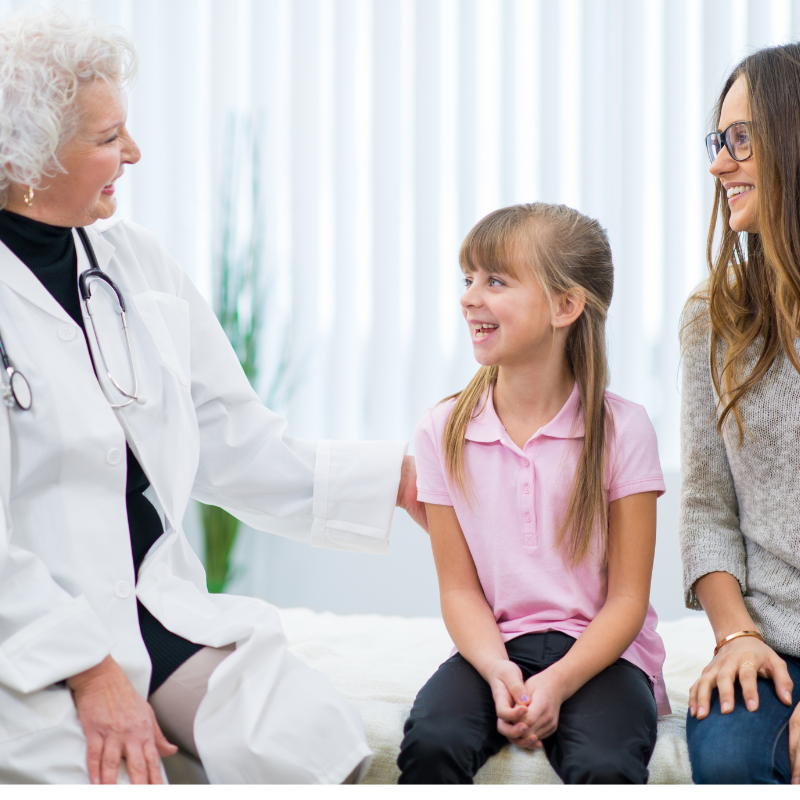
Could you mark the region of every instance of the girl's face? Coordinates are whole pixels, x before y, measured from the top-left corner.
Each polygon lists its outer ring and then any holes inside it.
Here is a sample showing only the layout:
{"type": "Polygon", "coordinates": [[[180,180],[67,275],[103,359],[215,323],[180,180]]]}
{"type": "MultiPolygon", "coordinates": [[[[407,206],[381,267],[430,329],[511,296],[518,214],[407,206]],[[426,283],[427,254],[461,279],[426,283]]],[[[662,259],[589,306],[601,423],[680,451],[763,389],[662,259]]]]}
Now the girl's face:
{"type": "Polygon", "coordinates": [[[528,363],[546,348],[549,353],[552,346],[553,313],[547,297],[537,281],[523,269],[519,271],[524,279],[515,279],[508,275],[492,273],[480,269],[465,276],[465,291],[461,298],[463,315],[469,326],[475,358],[483,366],[507,366],[528,363]]]}
{"type": "MultiPolygon", "coordinates": [[[[711,174],[720,181],[727,194],[727,200],[730,210],[730,226],[735,232],[759,233],[756,173],[756,152],[744,161],[737,161],[732,158],[726,147],[723,147],[710,167],[711,174]]],[[[734,122],[750,120],[749,101],[745,76],[740,76],[733,84],[723,102],[718,130],[723,131],[734,122]]]]}

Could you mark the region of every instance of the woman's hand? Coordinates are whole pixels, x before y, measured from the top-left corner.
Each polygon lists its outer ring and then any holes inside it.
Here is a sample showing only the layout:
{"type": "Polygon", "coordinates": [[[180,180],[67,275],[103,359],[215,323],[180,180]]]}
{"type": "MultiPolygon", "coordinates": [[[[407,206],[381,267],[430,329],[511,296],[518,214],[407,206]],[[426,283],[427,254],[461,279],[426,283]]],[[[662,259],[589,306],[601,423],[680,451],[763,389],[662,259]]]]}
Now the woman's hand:
{"type": "Polygon", "coordinates": [[[400,483],[397,496],[396,505],[404,509],[419,526],[428,533],[428,526],[425,505],[417,499],[416,473],[415,460],[412,456],[404,456],[401,469],[400,483]]]}
{"type": "Polygon", "coordinates": [[[119,665],[110,656],[96,666],[69,679],[67,683],[70,687],[87,742],[87,765],[91,784],[115,784],[121,759],[125,757],[128,773],[133,784],[162,784],[159,756],[173,755],[178,749],[166,740],[157,723],[154,712],[148,702],[137,693],[119,665]]]}
{"type": "Polygon", "coordinates": [[[757,710],[759,703],[757,676],[773,679],[778,697],[787,705],[791,705],[793,684],[785,663],[775,651],[754,636],[736,638],[723,646],[690,690],[689,712],[699,720],[709,715],[711,693],[714,687],[718,688],[721,713],[730,713],[734,707],[734,688],[736,680],[740,682],[746,706],[751,712],[757,710]]]}
{"type": "Polygon", "coordinates": [[[508,734],[501,730],[511,743],[526,749],[541,748],[543,740],[553,734],[557,728],[561,706],[564,700],[563,688],[552,671],[546,669],[528,679],[524,685],[525,696],[529,698],[524,716],[508,734]]]}

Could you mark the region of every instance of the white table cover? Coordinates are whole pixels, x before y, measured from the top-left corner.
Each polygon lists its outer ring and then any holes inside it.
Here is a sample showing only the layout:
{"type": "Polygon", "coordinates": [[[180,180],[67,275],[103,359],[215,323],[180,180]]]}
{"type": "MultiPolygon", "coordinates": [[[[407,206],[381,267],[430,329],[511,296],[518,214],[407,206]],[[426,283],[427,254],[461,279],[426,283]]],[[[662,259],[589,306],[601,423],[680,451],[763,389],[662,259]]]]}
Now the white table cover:
{"type": "MultiPolygon", "coordinates": [[[[291,651],[309,665],[328,676],[335,686],[360,712],[374,757],[363,783],[395,783],[399,777],[396,761],[402,737],[402,728],[417,692],[449,654],[452,644],[440,618],[409,618],[374,615],[335,615],[328,612],[318,613],[305,609],[289,609],[281,612],[291,651]]],[[[661,623],[658,629],[665,642],[667,655],[664,674],[673,714],[659,719],[657,744],[650,765],[650,784],[692,783],[685,736],[685,721],[689,689],[711,657],[715,637],[704,614],[693,614],[678,621],[661,623]]],[[[487,762],[474,779],[480,784],[548,784],[561,782],[542,751],[528,752],[509,746],[487,762]]]]}

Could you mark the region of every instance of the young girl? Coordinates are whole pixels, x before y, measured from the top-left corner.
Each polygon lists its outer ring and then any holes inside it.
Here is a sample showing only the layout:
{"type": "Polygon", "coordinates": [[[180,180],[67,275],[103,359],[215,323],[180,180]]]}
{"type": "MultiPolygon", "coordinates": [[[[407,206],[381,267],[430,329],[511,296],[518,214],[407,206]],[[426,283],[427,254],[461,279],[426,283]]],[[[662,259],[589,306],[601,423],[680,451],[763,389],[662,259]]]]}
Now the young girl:
{"type": "Polygon", "coordinates": [[[509,740],[527,749],[543,747],[555,770],[566,783],[645,783],[656,736],[657,713],[670,713],[662,676],[664,650],[648,600],[655,542],[656,498],[664,492],[655,432],[643,408],[605,391],[608,377],[604,326],[613,288],[613,265],[607,236],[598,223],[567,207],[538,203],[501,209],[482,219],[467,236],[459,256],[467,287],[461,302],[480,369],[466,389],[425,413],[415,433],[419,499],[425,502],[440,587],[442,614],[457,651],[421,689],[406,725],[398,763],[403,783],[470,783],[477,770],[509,740]]]}

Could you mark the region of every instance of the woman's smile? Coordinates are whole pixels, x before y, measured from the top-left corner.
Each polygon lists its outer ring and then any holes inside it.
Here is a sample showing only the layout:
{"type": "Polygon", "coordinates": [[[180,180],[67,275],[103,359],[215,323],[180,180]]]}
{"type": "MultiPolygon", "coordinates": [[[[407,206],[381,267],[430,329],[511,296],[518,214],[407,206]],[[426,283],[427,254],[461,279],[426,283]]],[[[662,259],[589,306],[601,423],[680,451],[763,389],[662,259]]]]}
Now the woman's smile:
{"type": "Polygon", "coordinates": [[[732,206],[734,202],[742,199],[743,195],[749,192],[755,188],[754,184],[738,183],[725,183],[724,185],[729,205],[732,206]]]}

